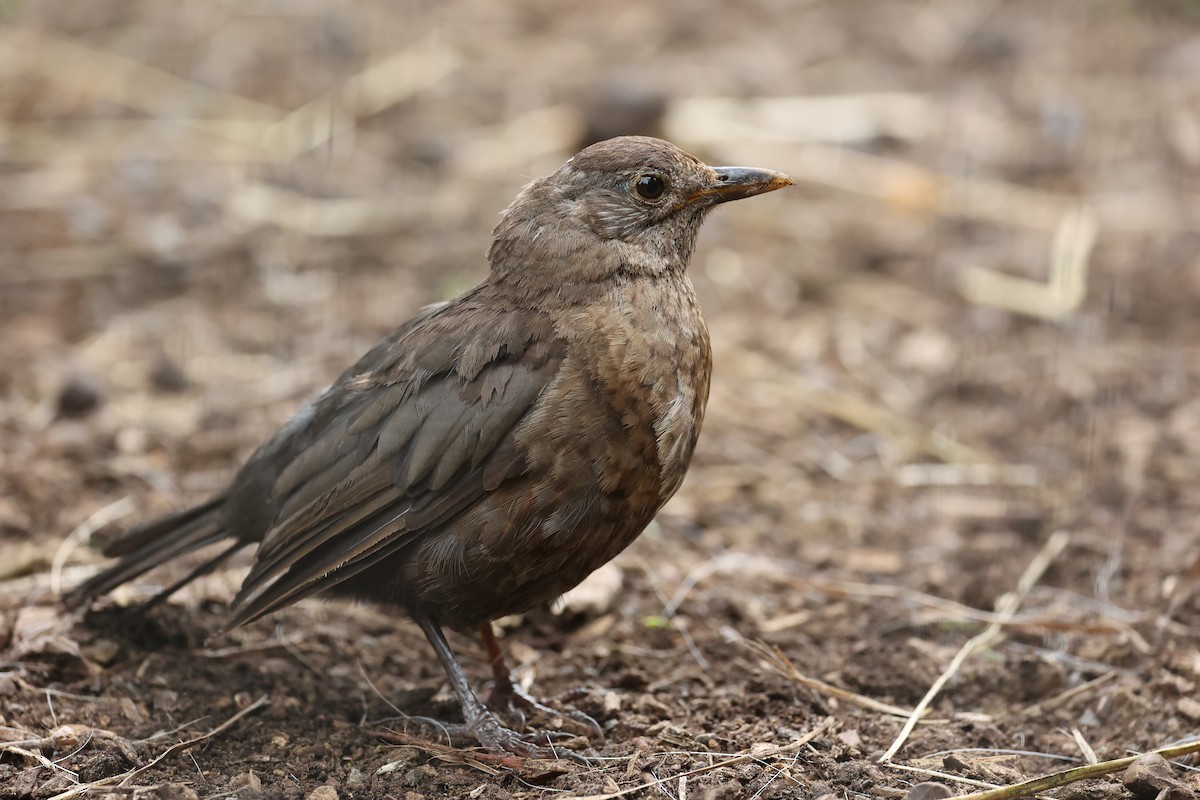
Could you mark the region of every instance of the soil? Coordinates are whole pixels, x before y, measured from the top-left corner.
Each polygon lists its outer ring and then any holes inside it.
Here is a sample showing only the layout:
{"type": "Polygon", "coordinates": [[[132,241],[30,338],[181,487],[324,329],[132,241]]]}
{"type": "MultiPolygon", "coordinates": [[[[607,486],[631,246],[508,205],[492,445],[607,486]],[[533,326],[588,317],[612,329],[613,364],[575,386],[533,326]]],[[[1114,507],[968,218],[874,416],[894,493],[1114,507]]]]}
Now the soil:
{"type": "MultiPolygon", "coordinates": [[[[51,0],[1,5],[0,141],[0,799],[89,796],[382,798],[639,796],[676,798],[904,797],[925,780],[965,792],[1058,770],[1169,745],[1200,733],[1200,11],[1191,0],[1043,4],[1034,0],[627,2],[182,3],[51,0]],[[721,209],[707,225],[691,269],[711,327],[717,365],[707,421],[687,483],[638,542],[555,608],[501,621],[502,646],[531,693],[598,720],[604,740],[559,739],[591,760],[519,763],[449,744],[431,720],[462,720],[436,659],[414,625],[378,609],[311,600],[229,634],[218,635],[247,561],[204,579],[145,615],[128,609],[188,567],[182,563],[118,591],[85,616],[63,613],[55,598],[102,562],[89,546],[136,520],[205,498],[301,402],[400,320],[478,281],[495,216],[528,178],[553,169],[595,131],[663,133],[707,160],[771,166],[797,177],[797,188],[721,209]],[[294,151],[245,136],[246,125],[314,104],[290,129],[315,138],[294,151]],[[925,716],[890,760],[880,762],[913,709],[949,669],[925,716]],[[775,102],[773,129],[739,102],[775,102]],[[838,107],[786,104],[827,95],[845,98],[838,107]]],[[[1116,775],[1060,788],[1055,797],[1154,797],[1116,775]]],[[[478,641],[456,635],[451,642],[479,687],[491,675],[478,641]]],[[[1181,797],[1200,795],[1195,755],[1166,775],[1181,797]]]]}

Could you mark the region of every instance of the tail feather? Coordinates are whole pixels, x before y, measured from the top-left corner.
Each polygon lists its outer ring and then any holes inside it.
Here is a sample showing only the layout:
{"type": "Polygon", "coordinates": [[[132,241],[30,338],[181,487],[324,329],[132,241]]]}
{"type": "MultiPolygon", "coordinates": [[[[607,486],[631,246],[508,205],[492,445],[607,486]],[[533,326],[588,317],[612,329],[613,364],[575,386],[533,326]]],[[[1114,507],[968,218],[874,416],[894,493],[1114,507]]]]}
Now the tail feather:
{"type": "Polygon", "coordinates": [[[106,545],[103,550],[103,554],[110,557],[123,556],[159,542],[165,537],[193,522],[215,518],[225,499],[224,494],[218,494],[201,504],[162,516],[131,528],[106,545]]]}
{"type": "MultiPolygon", "coordinates": [[[[105,555],[118,556],[118,561],[83,583],[63,597],[67,608],[79,607],[150,570],[175,558],[228,538],[229,534],[222,526],[219,513],[224,497],[218,496],[199,506],[179,512],[134,528],[111,543],[104,551],[105,555]]],[[[208,562],[205,570],[192,572],[187,579],[174,585],[172,591],[214,567],[239,548],[231,547],[223,551],[219,557],[208,562]]]]}

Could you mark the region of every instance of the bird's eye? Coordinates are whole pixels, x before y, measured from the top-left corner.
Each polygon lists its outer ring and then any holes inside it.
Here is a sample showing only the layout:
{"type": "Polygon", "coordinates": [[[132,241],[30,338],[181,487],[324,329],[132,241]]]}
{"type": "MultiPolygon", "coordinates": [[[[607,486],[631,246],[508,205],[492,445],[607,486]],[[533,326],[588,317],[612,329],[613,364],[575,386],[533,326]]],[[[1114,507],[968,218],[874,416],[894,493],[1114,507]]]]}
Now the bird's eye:
{"type": "Polygon", "coordinates": [[[658,199],[663,195],[666,190],[667,186],[666,180],[660,176],[655,174],[649,173],[640,176],[634,180],[634,188],[637,194],[643,199],[649,201],[653,201],[658,199]]]}

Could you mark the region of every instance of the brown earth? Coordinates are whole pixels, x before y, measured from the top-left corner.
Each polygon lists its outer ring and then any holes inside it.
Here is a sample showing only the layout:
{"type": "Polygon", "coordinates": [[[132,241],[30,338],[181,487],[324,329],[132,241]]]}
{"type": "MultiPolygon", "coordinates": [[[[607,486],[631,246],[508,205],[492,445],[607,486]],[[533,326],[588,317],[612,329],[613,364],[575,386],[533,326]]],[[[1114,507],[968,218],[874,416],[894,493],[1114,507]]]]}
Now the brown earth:
{"type": "MultiPolygon", "coordinates": [[[[0,737],[0,798],[49,798],[98,780],[90,795],[153,797],[534,798],[613,793],[669,798],[902,797],[928,773],[1004,785],[1095,758],[1114,759],[1196,736],[1200,723],[1200,7],[1194,1],[1053,3],[1019,0],[665,2],[211,3],[58,1],[0,4],[0,737]],[[662,133],[708,160],[775,167],[797,177],[798,188],[724,209],[708,223],[692,269],[713,333],[717,368],[707,423],[688,482],[642,539],[559,608],[504,621],[502,642],[533,692],[595,716],[607,733],[603,743],[574,742],[593,762],[518,765],[447,747],[411,716],[454,721],[458,707],[416,626],[372,609],[312,601],[213,640],[246,563],[205,580],[146,617],[116,608],[148,596],[169,574],[124,589],[81,621],[61,614],[54,598],[99,563],[83,542],[210,493],[298,404],[397,322],[478,280],[494,216],[528,178],[556,167],[592,129],[602,135],[636,129],[662,133]],[[888,764],[879,760],[956,652],[993,626],[932,700],[930,712],[888,764]]],[[[1112,776],[1060,789],[1056,797],[1141,797],[1112,776]]],[[[479,685],[489,673],[476,641],[452,641],[479,685]]],[[[1179,791],[1200,794],[1194,755],[1171,773],[1179,791]]]]}

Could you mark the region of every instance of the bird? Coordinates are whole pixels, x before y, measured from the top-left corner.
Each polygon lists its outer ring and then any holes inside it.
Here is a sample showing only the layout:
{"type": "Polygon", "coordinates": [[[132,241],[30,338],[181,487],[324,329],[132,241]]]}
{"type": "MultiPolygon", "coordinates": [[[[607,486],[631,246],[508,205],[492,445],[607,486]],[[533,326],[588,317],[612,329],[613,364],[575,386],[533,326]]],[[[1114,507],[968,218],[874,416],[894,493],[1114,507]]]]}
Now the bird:
{"type": "Polygon", "coordinates": [[[793,185],[789,176],[764,168],[712,167],[661,138],[626,136],[601,141],[580,151],[553,173],[528,183],[502,214],[487,252],[488,272],[482,282],[453,299],[426,307],[375,345],[253,452],[224,489],[196,506],[135,526],[108,543],[103,554],[118,559],[63,597],[67,608],[78,608],[169,561],[220,542],[221,548],[153,599],[158,602],[247,547],[254,547],[252,567],[231,603],[226,632],[317,593],[372,603],[405,613],[422,629],[460,702],[466,731],[486,750],[503,755],[545,757],[544,738],[507,727],[479,696],[446,639],[445,629],[481,632],[503,697],[515,698],[490,623],[552,602],[630,545],[680,486],[697,444],[708,398],[712,363],[710,337],[687,269],[702,222],[715,206],[793,185]]]}

